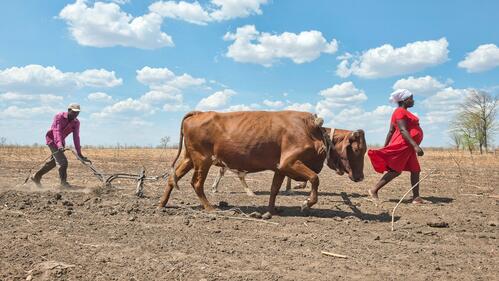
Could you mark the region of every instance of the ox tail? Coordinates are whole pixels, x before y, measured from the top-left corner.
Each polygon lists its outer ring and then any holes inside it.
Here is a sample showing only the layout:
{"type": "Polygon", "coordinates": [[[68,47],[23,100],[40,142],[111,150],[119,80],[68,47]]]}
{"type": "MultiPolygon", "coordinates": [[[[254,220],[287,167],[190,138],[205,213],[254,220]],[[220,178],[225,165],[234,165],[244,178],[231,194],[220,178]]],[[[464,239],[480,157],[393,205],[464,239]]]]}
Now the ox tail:
{"type": "Polygon", "coordinates": [[[187,113],[183,118],[181,122],[180,135],[179,140],[179,144],[177,154],[171,166],[172,170],[172,176],[174,184],[174,185],[178,190],[179,188],[177,183],[178,179],[176,175],[176,169],[175,165],[179,157],[182,150],[183,144],[184,135],[183,130],[184,121],[188,118],[198,113],[197,111],[194,111],[187,113]]]}

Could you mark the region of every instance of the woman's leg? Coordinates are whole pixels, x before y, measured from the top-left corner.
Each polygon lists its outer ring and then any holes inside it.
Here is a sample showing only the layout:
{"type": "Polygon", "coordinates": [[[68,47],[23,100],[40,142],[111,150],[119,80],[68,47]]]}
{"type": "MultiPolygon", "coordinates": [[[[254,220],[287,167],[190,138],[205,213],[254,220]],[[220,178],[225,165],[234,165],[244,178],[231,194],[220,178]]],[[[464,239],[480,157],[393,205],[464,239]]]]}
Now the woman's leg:
{"type": "Polygon", "coordinates": [[[400,175],[400,173],[393,170],[389,170],[386,174],[382,176],[382,177],[377,184],[373,188],[368,191],[370,196],[374,199],[379,199],[378,196],[378,191],[387,184],[395,178],[400,175]]]}
{"type": "Polygon", "coordinates": [[[420,172],[411,172],[411,178],[410,176],[411,182],[411,186],[415,186],[413,189],[413,197],[412,202],[415,203],[423,203],[423,201],[420,197],[419,190],[419,186],[420,172]]]}

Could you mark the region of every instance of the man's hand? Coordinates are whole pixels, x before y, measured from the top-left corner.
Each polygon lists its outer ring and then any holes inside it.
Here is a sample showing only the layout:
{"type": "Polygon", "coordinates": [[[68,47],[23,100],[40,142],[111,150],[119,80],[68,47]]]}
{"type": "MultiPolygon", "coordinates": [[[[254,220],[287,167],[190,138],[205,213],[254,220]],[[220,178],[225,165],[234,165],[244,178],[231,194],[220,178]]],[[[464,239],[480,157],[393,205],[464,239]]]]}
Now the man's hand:
{"type": "Polygon", "coordinates": [[[64,147],[59,147],[61,148],[58,148],[57,152],[64,153],[65,149],[64,147]]]}
{"type": "Polygon", "coordinates": [[[424,154],[424,152],[419,145],[416,145],[414,148],[418,156],[423,156],[424,154]]]}
{"type": "Polygon", "coordinates": [[[82,161],[91,163],[91,161],[86,157],[81,154],[78,155],[78,156],[82,161]]]}

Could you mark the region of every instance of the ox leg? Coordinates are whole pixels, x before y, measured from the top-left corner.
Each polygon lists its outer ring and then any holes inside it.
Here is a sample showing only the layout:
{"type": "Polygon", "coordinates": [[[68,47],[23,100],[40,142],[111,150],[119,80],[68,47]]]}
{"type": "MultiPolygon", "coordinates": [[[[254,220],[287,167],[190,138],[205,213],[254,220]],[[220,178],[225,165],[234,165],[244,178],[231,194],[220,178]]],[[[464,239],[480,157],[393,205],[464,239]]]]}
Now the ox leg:
{"type": "Polygon", "coordinates": [[[285,177],[281,172],[277,171],[276,171],[273,178],[270,195],[268,209],[269,212],[274,215],[277,214],[277,209],[276,211],[275,205],[276,197],[283,182],[285,177]]]}
{"type": "Polygon", "coordinates": [[[289,177],[287,177],[286,185],[285,189],[283,193],[287,195],[293,194],[294,192],[291,187],[291,178],[289,177]]]}
{"type": "Polygon", "coordinates": [[[249,188],[245,180],[246,173],[244,172],[238,172],[237,174],[239,178],[244,189],[248,196],[255,196],[254,192],[249,188]]]}
{"type": "Polygon", "coordinates": [[[218,192],[218,186],[221,179],[224,176],[226,169],[225,167],[221,167],[219,170],[218,174],[212,186],[212,192],[214,193],[218,192]]]}
{"type": "Polygon", "coordinates": [[[286,187],[286,191],[292,190],[291,189],[291,178],[287,177],[286,187]]]}
{"type": "Polygon", "coordinates": [[[312,206],[317,203],[318,199],[318,194],[319,178],[317,174],[300,161],[297,161],[292,164],[293,165],[285,166],[284,167],[285,172],[303,177],[310,181],[311,185],[311,191],[308,199],[302,203],[302,211],[304,211],[312,206]]]}
{"type": "Polygon", "coordinates": [[[204,192],[204,184],[207,177],[208,172],[211,165],[211,161],[202,161],[194,164],[194,172],[191,184],[193,187],[205,210],[210,211],[216,210],[208,201],[204,192]]]}
{"type": "MultiPolygon", "coordinates": [[[[176,168],[175,173],[177,181],[181,178],[193,168],[193,163],[191,159],[189,158],[184,158],[179,166],[176,168]]],[[[162,208],[166,205],[169,200],[172,190],[177,184],[174,180],[173,176],[168,177],[168,183],[160,200],[160,202],[158,208],[162,208]]]]}

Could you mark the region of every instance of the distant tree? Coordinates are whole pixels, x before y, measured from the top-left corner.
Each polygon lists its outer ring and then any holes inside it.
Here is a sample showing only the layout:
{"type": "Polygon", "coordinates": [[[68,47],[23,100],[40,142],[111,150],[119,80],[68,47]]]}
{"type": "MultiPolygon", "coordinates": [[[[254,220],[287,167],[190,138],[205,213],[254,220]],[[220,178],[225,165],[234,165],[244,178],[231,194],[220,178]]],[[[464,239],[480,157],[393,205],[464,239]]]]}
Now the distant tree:
{"type": "Polygon", "coordinates": [[[449,132],[450,136],[450,137],[456,150],[459,151],[459,150],[463,144],[463,134],[458,131],[453,130],[449,132]]]}
{"type": "Polygon", "coordinates": [[[469,94],[461,105],[461,109],[460,109],[452,123],[452,131],[458,132],[463,138],[464,145],[469,149],[470,144],[478,145],[481,155],[483,153],[483,149],[488,150],[488,148],[492,143],[494,136],[498,129],[496,118],[498,107],[498,97],[483,91],[474,90],[470,90],[469,94]]]}
{"type": "Polygon", "coordinates": [[[463,134],[462,137],[462,143],[463,149],[464,149],[468,150],[472,155],[477,145],[477,141],[476,138],[466,134],[463,134]]]}
{"type": "Polygon", "coordinates": [[[6,146],[7,142],[7,138],[5,137],[0,137],[0,145],[1,147],[6,146]]]}
{"type": "Polygon", "coordinates": [[[170,136],[165,136],[161,138],[160,141],[160,147],[165,149],[165,147],[166,149],[170,141],[170,136]]]}

